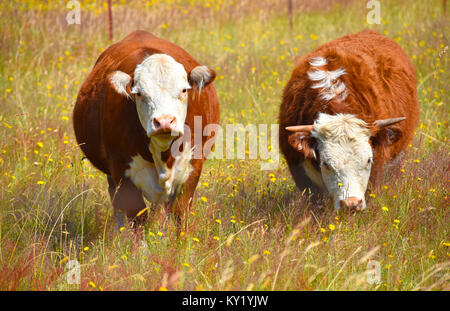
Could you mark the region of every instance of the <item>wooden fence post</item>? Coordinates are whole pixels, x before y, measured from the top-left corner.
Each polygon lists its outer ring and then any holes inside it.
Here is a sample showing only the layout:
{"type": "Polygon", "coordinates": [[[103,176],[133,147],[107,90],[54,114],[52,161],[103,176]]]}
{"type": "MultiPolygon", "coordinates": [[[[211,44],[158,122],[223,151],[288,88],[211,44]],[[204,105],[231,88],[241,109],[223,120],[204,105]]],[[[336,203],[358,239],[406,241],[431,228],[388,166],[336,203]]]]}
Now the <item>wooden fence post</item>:
{"type": "Polygon", "coordinates": [[[292,35],[293,31],[293,0],[287,0],[288,2],[288,7],[289,21],[289,25],[291,33],[292,35]]]}
{"type": "Polygon", "coordinates": [[[107,0],[108,6],[108,27],[109,37],[108,35],[109,41],[111,41],[113,40],[113,24],[112,15],[111,0],[107,0]]]}

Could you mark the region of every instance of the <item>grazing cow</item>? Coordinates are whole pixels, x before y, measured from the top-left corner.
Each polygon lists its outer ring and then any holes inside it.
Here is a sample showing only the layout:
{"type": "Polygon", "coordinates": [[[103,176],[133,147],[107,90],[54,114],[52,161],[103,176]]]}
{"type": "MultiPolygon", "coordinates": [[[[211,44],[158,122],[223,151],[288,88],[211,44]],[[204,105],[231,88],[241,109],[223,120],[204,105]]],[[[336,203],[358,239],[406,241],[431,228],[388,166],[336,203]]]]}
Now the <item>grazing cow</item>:
{"type": "Polygon", "coordinates": [[[325,44],[298,61],[284,90],[279,118],[280,126],[279,139],[281,148],[297,186],[301,189],[310,189],[315,195],[326,189],[334,201],[335,210],[344,207],[354,210],[366,209],[365,196],[368,181],[375,182],[380,181],[384,164],[398,157],[411,141],[418,118],[419,111],[416,86],[417,82],[414,67],[407,56],[397,43],[371,30],[366,30],[359,33],[348,35],[325,44]]]}
{"type": "MultiPolygon", "coordinates": [[[[106,174],[109,186],[109,192],[114,209],[116,228],[125,225],[125,215],[136,224],[142,224],[148,215],[142,195],[151,202],[165,204],[168,212],[174,211],[178,224],[185,209],[189,206],[200,175],[206,154],[193,158],[192,153],[194,142],[194,116],[201,120],[200,130],[207,125],[219,123],[219,103],[213,81],[216,75],[213,70],[201,65],[184,50],[176,45],[144,31],[135,31],[103,52],[79,92],[73,114],[74,129],[77,141],[86,156],[94,166],[106,174]],[[171,146],[178,136],[186,142],[174,155],[171,146]]],[[[204,135],[194,148],[202,148],[206,141],[214,140],[214,135],[204,135]]]]}

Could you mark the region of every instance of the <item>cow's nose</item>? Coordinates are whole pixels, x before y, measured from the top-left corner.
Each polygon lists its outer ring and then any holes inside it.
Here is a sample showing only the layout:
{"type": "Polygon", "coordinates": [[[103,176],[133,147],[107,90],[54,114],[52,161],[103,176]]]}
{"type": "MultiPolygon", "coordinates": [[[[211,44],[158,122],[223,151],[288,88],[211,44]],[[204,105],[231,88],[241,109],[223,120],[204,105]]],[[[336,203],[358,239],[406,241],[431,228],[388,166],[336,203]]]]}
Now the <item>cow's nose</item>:
{"type": "Polygon", "coordinates": [[[360,211],[362,206],[363,200],[356,197],[350,197],[344,200],[340,200],[340,204],[342,208],[347,208],[353,210],[360,211]]]}
{"type": "Polygon", "coordinates": [[[175,116],[164,115],[153,119],[153,125],[156,133],[159,133],[170,132],[175,129],[177,124],[175,116]]]}

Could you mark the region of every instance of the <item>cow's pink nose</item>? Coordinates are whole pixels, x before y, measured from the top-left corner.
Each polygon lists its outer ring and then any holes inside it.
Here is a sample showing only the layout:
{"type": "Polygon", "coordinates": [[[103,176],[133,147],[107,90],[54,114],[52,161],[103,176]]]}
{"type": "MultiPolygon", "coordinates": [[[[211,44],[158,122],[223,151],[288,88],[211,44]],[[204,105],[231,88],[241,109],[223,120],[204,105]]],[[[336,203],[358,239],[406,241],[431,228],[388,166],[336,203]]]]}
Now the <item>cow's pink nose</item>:
{"type": "Polygon", "coordinates": [[[157,133],[159,132],[163,133],[166,132],[170,132],[175,129],[177,124],[175,116],[164,115],[153,119],[153,124],[154,128],[157,133]]]}
{"type": "Polygon", "coordinates": [[[342,208],[348,208],[352,210],[360,211],[362,206],[363,200],[356,197],[350,197],[344,200],[340,200],[340,204],[342,208]]]}

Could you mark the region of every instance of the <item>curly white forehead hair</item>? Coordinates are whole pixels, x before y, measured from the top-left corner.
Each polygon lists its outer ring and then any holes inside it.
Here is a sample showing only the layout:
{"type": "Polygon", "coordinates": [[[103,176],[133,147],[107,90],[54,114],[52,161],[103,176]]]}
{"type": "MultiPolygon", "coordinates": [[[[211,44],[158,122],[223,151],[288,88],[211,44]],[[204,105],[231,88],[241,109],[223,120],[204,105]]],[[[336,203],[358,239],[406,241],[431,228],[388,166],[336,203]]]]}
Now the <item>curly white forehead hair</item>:
{"type": "Polygon", "coordinates": [[[317,119],[314,123],[314,129],[312,133],[313,137],[323,140],[330,140],[336,143],[345,143],[356,140],[369,138],[371,134],[370,130],[366,122],[353,115],[347,114],[343,114],[329,115],[324,113],[320,113],[317,119]]]}

